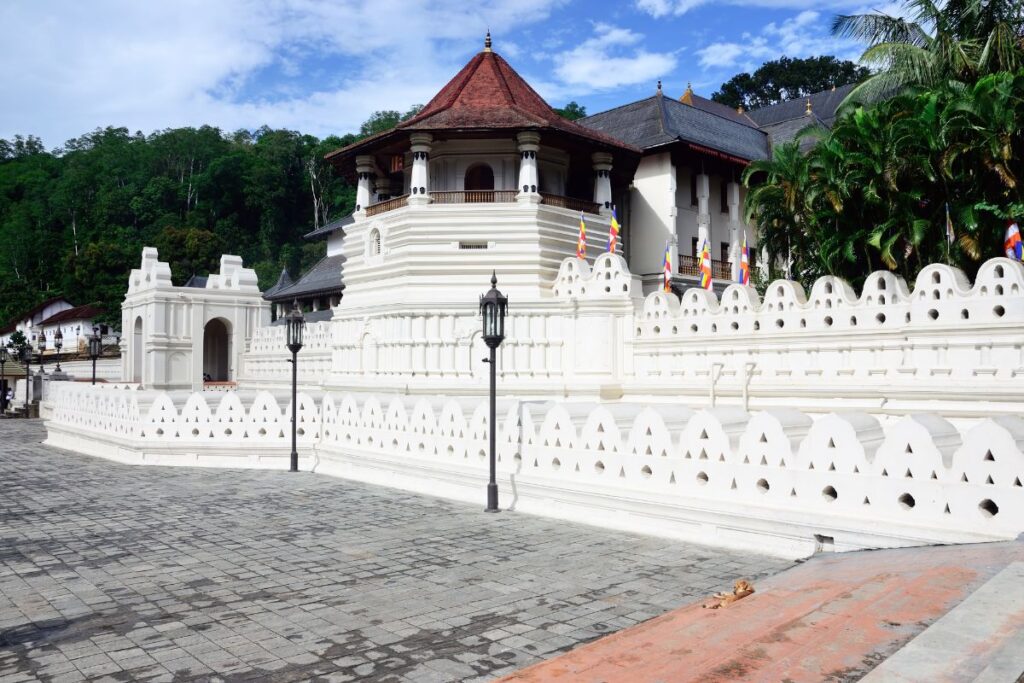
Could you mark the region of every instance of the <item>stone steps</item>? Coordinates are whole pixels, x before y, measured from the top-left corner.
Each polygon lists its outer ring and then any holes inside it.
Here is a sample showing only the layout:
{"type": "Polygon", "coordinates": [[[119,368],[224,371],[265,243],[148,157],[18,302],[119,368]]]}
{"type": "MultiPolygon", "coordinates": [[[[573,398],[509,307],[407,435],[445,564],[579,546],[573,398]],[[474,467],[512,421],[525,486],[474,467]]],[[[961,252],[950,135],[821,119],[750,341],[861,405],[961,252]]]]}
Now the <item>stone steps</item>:
{"type": "Polygon", "coordinates": [[[866,676],[863,680],[869,683],[898,683],[948,681],[975,681],[979,683],[1012,683],[1024,675],[1024,596],[1020,593],[1024,582],[1024,562],[1016,562],[1009,565],[866,676]]]}

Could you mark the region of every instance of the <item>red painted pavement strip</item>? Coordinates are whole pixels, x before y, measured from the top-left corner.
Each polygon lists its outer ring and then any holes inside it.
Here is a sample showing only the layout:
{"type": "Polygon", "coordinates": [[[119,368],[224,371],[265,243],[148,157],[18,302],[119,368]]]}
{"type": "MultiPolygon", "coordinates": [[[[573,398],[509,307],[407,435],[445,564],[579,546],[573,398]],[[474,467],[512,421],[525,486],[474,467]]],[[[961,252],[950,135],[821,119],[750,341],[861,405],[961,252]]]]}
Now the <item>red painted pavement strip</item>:
{"type": "Polygon", "coordinates": [[[740,681],[854,681],[878,664],[1012,561],[1024,561],[1024,542],[1014,542],[875,551],[819,556],[759,583],[755,594],[720,610],[705,610],[697,602],[502,678],[505,683],[666,683],[740,681]]]}

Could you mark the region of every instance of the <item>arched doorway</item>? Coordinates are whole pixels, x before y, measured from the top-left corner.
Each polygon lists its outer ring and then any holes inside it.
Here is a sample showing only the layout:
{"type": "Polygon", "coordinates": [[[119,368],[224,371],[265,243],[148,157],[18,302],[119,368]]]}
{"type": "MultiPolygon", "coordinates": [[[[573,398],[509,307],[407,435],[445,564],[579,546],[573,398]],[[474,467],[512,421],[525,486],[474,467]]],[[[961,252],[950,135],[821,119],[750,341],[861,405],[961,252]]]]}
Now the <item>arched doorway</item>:
{"type": "Polygon", "coordinates": [[[485,163],[478,163],[469,167],[466,172],[464,180],[464,188],[467,192],[466,199],[468,202],[473,201],[492,201],[491,191],[494,191],[494,175],[490,166],[485,163]]]}
{"type": "Polygon", "coordinates": [[[134,325],[132,341],[132,353],[131,357],[132,363],[132,381],[136,383],[142,383],[143,355],[143,324],[141,316],[136,318],[134,325]]]}
{"type": "Polygon", "coordinates": [[[228,325],[224,320],[216,318],[209,321],[204,328],[203,351],[203,376],[205,381],[229,381],[230,335],[228,325]]]}

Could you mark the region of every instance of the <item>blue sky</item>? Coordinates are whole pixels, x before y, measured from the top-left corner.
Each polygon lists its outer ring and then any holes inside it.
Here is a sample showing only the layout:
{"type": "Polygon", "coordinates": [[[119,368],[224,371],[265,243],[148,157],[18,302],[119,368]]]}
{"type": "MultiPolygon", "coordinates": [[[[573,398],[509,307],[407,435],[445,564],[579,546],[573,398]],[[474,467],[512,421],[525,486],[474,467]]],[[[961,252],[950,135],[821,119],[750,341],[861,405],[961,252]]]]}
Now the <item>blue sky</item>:
{"type": "Polygon", "coordinates": [[[850,41],[832,39],[827,28],[834,14],[879,10],[895,14],[898,3],[863,0],[622,0],[618,2],[573,0],[180,0],[174,2],[126,0],[67,1],[7,0],[0,4],[0,23],[6,30],[0,48],[0,137],[34,133],[50,148],[99,126],[116,125],[147,133],[164,128],[208,123],[229,130],[262,126],[285,127],[321,136],[351,132],[376,109],[403,109],[428,100],[481,47],[485,29],[491,27],[495,48],[555,107],[576,99],[592,113],[650,95],[661,78],[667,94],[678,96],[690,81],[698,93],[708,95],[734,74],[776,57],[827,54],[856,59],[862,47],[850,41]]]}

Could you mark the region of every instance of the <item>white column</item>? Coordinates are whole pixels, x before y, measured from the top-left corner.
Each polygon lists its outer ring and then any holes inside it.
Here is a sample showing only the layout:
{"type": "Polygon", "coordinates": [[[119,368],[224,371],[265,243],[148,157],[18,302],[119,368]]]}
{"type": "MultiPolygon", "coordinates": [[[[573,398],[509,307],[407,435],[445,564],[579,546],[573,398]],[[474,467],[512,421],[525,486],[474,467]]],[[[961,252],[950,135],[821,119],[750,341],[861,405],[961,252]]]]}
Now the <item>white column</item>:
{"type": "Polygon", "coordinates": [[[732,281],[738,281],[740,272],[740,252],[742,244],[743,227],[740,221],[740,211],[739,200],[740,194],[738,182],[729,182],[727,186],[727,198],[729,213],[730,247],[731,277],[732,281]]]}
{"type": "Polygon", "coordinates": [[[384,201],[391,198],[391,180],[386,176],[377,176],[374,180],[374,185],[375,201],[378,202],[384,201]]]}
{"type": "Polygon", "coordinates": [[[517,143],[520,154],[519,182],[518,186],[519,192],[517,197],[518,201],[528,203],[540,203],[541,199],[539,192],[539,179],[537,167],[537,154],[539,150],[539,143],[540,137],[539,133],[528,131],[517,134],[517,143]]]}
{"type": "Polygon", "coordinates": [[[593,201],[598,204],[601,214],[610,214],[612,207],[612,196],[610,178],[610,174],[613,159],[611,153],[597,152],[591,155],[593,167],[595,175],[593,201]]]}
{"type": "Polygon", "coordinates": [[[356,156],[357,182],[356,209],[356,215],[361,217],[365,215],[366,208],[372,203],[371,186],[372,179],[375,175],[374,170],[374,160],[372,156],[366,155],[356,156]]]}
{"type": "Polygon", "coordinates": [[[410,183],[410,191],[408,201],[409,205],[430,203],[429,190],[429,156],[432,146],[432,134],[416,132],[411,134],[410,138],[412,143],[413,165],[410,183]]]}
{"type": "Polygon", "coordinates": [[[699,173],[697,177],[698,217],[698,251],[704,243],[708,244],[710,252],[714,258],[713,248],[710,243],[709,183],[709,177],[704,173],[699,173]]]}

